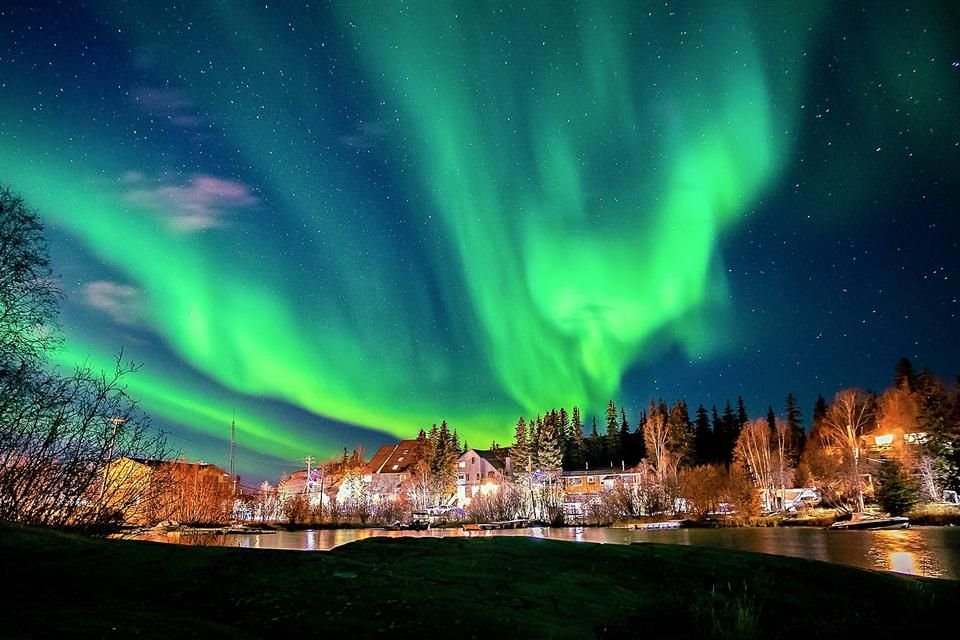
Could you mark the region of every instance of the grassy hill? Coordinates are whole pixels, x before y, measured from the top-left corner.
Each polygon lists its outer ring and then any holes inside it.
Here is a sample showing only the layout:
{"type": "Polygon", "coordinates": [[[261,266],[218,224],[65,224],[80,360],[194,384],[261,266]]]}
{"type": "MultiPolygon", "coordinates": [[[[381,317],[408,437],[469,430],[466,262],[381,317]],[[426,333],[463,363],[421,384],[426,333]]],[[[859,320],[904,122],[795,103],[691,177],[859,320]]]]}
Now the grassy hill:
{"type": "Polygon", "coordinates": [[[368,539],[324,553],[174,546],[132,541],[101,540],[0,524],[0,559],[4,583],[0,607],[3,637],[228,638],[290,637],[301,633],[323,638],[451,636],[468,638],[713,637],[894,637],[900,633],[931,633],[945,623],[951,626],[960,598],[960,582],[915,579],[792,558],[673,545],[592,545],[509,537],[482,539],[368,539]]]}

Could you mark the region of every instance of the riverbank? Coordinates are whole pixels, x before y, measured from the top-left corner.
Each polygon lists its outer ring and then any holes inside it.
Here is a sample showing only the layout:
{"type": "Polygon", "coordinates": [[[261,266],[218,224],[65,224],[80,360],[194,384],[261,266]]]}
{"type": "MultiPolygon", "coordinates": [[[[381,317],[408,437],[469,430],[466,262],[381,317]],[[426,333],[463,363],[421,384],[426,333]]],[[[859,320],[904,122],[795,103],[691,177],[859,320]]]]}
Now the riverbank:
{"type": "Polygon", "coordinates": [[[661,633],[676,637],[826,637],[933,633],[960,600],[960,582],[913,579],[816,562],[742,552],[658,544],[620,545],[575,544],[523,538],[447,539],[367,539],[322,554],[165,545],[133,541],[88,539],[66,534],[0,525],[0,561],[5,568],[5,596],[0,602],[6,637],[261,637],[317,631],[332,637],[425,637],[455,634],[470,637],[618,637],[661,633]]]}

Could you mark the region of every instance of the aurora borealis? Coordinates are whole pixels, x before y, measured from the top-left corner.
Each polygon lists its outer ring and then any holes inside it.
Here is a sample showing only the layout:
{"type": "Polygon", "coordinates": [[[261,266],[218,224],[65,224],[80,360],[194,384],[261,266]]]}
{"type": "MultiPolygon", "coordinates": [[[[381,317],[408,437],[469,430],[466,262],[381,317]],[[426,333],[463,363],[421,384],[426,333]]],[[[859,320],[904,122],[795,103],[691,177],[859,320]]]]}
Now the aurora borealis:
{"type": "Polygon", "coordinates": [[[145,366],[129,383],[145,408],[189,455],[223,463],[232,412],[237,413],[241,471],[273,479],[306,453],[325,456],[362,442],[369,449],[445,419],[472,443],[506,442],[516,417],[559,405],[599,412],[611,396],[635,410],[657,395],[714,405],[741,394],[758,413],[793,391],[805,405],[846,385],[882,387],[901,354],[948,377],[958,371],[957,220],[960,166],[960,19],[953,3],[870,7],[824,4],[608,2],[381,2],[317,4],[197,2],[182,6],[101,1],[45,7],[0,3],[0,181],[22,194],[44,217],[65,295],[62,323],[67,343],[57,362],[106,364],[119,349],[145,366]]]}

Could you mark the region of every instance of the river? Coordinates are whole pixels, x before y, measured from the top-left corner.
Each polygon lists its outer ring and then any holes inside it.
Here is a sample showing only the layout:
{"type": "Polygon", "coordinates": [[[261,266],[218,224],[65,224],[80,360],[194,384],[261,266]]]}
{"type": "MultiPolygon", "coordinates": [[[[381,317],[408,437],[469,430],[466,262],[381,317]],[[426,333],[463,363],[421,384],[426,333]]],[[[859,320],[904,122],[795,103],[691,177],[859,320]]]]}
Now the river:
{"type": "Polygon", "coordinates": [[[648,531],[620,528],[592,527],[533,528],[500,531],[466,532],[460,529],[437,529],[421,532],[372,529],[311,530],[262,534],[187,534],[173,533],[162,536],[147,536],[151,541],[228,546],[247,548],[322,551],[374,536],[401,537],[477,537],[511,535],[591,543],[625,544],[650,542],[691,545],[776,554],[920,576],[960,579],[960,527],[916,527],[902,530],[842,531],[803,527],[762,528],[688,529],[648,531]]]}

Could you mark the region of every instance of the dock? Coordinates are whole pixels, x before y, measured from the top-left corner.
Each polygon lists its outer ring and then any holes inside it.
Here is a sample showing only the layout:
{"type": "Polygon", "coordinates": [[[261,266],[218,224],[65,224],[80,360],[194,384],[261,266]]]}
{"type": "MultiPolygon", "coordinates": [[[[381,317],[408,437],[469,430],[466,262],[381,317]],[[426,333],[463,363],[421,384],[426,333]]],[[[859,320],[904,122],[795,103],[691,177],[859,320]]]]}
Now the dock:
{"type": "Polygon", "coordinates": [[[485,523],[469,523],[463,525],[463,531],[478,531],[497,530],[508,529],[525,528],[529,526],[529,519],[516,519],[514,520],[500,521],[485,523]]]}
{"type": "Polygon", "coordinates": [[[653,530],[676,529],[685,528],[689,526],[690,522],[689,520],[672,520],[668,521],[657,522],[636,524],[634,529],[647,530],[653,530]]]}

